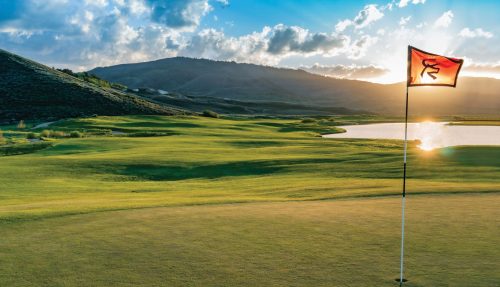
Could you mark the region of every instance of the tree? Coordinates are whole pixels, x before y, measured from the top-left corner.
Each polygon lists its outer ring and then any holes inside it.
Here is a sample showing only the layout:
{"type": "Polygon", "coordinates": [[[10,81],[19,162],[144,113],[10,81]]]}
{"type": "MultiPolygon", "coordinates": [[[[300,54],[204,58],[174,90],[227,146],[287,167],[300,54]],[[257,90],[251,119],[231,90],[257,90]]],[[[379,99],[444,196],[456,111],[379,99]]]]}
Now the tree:
{"type": "Polygon", "coordinates": [[[20,120],[17,126],[18,129],[25,129],[26,127],[26,126],[23,120],[20,120]]]}

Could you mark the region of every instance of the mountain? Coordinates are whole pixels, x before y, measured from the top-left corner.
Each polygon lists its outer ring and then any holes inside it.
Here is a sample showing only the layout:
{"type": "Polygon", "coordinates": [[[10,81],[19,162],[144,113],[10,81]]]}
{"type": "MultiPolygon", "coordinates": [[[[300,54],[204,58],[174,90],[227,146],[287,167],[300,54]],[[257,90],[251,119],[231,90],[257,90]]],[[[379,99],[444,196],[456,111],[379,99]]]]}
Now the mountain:
{"type": "Polygon", "coordinates": [[[57,119],[61,118],[97,115],[157,114],[169,115],[183,113],[177,109],[169,108],[125,92],[110,88],[104,88],[82,80],[62,72],[0,49],[0,121],[8,121],[38,119],[57,119]]]}
{"type": "MultiPolygon", "coordinates": [[[[278,68],[248,64],[177,57],[148,62],[95,68],[89,72],[109,81],[120,83],[132,88],[146,87],[185,94],[195,97],[211,97],[249,102],[279,102],[320,107],[324,106],[369,111],[383,114],[400,115],[404,112],[405,94],[405,83],[386,85],[353,80],[337,79],[308,73],[301,70],[278,68]]],[[[441,87],[410,88],[410,113],[418,115],[494,114],[500,114],[500,80],[485,78],[460,78],[456,89],[441,87]]]]}

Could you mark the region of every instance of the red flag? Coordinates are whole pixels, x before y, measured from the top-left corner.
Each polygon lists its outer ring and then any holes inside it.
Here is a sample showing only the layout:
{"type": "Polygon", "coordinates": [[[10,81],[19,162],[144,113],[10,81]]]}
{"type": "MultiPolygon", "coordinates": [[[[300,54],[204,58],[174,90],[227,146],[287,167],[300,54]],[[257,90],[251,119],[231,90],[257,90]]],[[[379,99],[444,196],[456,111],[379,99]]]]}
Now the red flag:
{"type": "Polygon", "coordinates": [[[442,56],[423,51],[411,46],[408,46],[408,72],[407,85],[408,87],[415,86],[446,86],[455,87],[456,85],[458,75],[464,60],[442,56]]]}

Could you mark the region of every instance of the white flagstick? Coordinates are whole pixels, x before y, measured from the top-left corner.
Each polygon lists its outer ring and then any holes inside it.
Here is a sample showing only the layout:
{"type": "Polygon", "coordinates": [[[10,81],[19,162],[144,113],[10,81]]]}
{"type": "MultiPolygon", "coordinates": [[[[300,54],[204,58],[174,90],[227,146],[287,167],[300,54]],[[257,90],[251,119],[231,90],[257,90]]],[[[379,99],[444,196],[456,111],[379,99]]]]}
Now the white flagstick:
{"type": "Polygon", "coordinates": [[[402,286],[403,284],[403,266],[404,244],[404,239],[405,217],[405,205],[406,183],[406,175],[407,153],[407,137],[408,115],[408,84],[406,87],[406,101],[405,122],[405,126],[404,149],[404,174],[403,181],[402,204],[402,216],[401,235],[401,239],[400,272],[400,276],[399,285],[402,286]]]}

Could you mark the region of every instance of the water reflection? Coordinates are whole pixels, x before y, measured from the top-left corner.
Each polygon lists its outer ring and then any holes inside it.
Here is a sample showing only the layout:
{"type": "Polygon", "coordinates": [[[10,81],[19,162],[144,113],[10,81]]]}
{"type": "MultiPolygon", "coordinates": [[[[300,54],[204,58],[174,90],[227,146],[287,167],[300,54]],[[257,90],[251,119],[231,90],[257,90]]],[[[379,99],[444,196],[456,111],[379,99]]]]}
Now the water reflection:
{"type": "Polygon", "coordinates": [[[446,127],[445,123],[439,123],[428,121],[424,122],[415,124],[415,128],[414,135],[410,138],[416,139],[420,141],[419,148],[426,151],[430,151],[436,148],[444,147],[443,141],[444,137],[443,134],[446,127]]]}
{"type": "MultiPolygon", "coordinates": [[[[500,126],[457,126],[449,125],[445,122],[432,122],[429,121],[420,123],[412,123],[408,124],[408,140],[420,140],[419,147],[423,150],[429,151],[438,148],[462,145],[500,145],[500,126]]],[[[404,139],[404,123],[385,123],[381,124],[358,125],[346,126],[341,126],[348,132],[340,134],[325,135],[324,138],[356,138],[379,139],[404,139]]]]}

